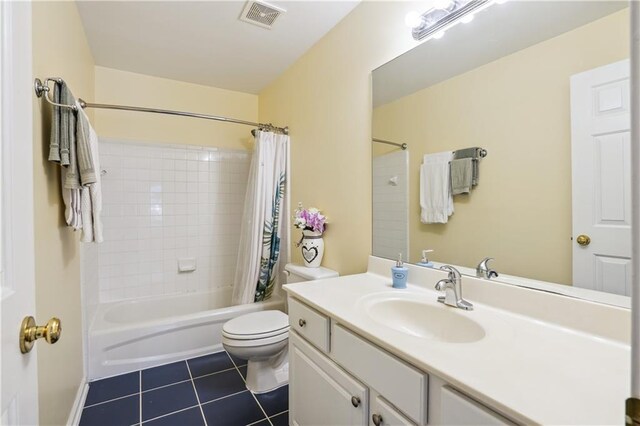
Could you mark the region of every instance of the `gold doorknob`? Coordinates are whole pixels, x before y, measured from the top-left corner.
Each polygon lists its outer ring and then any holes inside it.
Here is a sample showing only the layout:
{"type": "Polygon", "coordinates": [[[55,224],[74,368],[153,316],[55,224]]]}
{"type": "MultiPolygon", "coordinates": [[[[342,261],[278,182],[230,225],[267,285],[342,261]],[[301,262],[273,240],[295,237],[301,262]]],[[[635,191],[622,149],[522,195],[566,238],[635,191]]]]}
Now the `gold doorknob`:
{"type": "Polygon", "coordinates": [[[60,319],[53,317],[43,326],[37,326],[34,317],[28,316],[23,319],[20,331],[20,349],[23,354],[31,351],[36,340],[43,337],[47,343],[52,344],[56,343],[60,339],[62,330],[60,319]]]}
{"type": "Polygon", "coordinates": [[[583,246],[587,246],[590,244],[591,240],[589,236],[587,235],[582,234],[578,236],[576,240],[579,245],[583,246]]]}

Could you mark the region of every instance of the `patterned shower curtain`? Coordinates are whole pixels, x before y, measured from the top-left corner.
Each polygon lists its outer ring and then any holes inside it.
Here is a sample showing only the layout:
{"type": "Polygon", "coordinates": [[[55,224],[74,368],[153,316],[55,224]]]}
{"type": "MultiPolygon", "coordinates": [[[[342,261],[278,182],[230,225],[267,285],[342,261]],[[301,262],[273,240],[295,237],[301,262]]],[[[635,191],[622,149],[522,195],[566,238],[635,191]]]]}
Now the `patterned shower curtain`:
{"type": "Polygon", "coordinates": [[[245,203],[234,282],[232,301],[234,305],[251,303],[268,299],[277,287],[287,255],[288,244],[286,237],[288,231],[287,194],[287,167],[289,147],[289,136],[257,130],[255,147],[250,170],[245,203]]]}

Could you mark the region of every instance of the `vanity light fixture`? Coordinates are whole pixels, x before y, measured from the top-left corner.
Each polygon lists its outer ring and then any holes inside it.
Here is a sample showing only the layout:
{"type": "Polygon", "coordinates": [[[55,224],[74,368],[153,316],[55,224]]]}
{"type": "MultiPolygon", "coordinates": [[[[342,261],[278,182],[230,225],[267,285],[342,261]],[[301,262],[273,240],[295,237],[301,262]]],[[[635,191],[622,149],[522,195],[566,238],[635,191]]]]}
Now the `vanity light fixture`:
{"type": "Polygon", "coordinates": [[[472,21],[475,13],[494,3],[503,3],[507,0],[436,0],[433,7],[420,15],[416,12],[411,12],[406,16],[405,21],[407,25],[412,27],[412,35],[415,40],[422,40],[429,37],[437,39],[443,37],[445,29],[446,30],[458,22],[468,23],[472,21]]]}

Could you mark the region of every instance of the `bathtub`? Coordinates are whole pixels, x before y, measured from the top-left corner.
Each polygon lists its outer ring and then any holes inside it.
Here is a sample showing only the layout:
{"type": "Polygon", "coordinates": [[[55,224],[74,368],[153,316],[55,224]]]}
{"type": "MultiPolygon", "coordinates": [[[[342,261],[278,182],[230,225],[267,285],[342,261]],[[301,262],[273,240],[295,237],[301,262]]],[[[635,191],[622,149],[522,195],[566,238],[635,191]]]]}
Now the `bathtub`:
{"type": "Polygon", "coordinates": [[[231,306],[231,286],[208,293],[193,293],[102,304],[98,307],[89,332],[88,351],[88,372],[89,380],[93,380],[190,358],[222,350],[222,326],[228,320],[243,314],[265,310],[284,310],[284,299],[275,295],[268,301],[244,305],[231,306]]]}

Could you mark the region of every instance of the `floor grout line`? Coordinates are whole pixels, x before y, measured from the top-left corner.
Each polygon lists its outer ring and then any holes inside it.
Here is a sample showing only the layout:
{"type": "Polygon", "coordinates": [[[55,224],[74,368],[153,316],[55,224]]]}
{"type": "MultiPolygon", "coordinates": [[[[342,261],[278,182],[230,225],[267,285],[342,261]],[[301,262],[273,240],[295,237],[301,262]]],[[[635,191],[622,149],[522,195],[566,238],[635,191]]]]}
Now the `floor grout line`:
{"type": "MultiPolygon", "coordinates": [[[[254,399],[261,410],[265,416],[266,419],[271,426],[273,426],[273,424],[266,413],[266,412],[258,400],[254,393],[249,390],[248,390],[251,395],[254,399]]],[[[241,373],[238,367],[233,359],[229,354],[229,353],[225,351],[228,357],[230,358],[238,373],[246,385],[246,381],[244,377],[241,373]]],[[[264,419],[259,420],[263,422],[264,419]]]]}
{"type": "Polygon", "coordinates": [[[207,421],[203,411],[199,396],[193,378],[189,364],[187,361],[185,361],[187,366],[188,372],[191,379],[191,384],[192,384],[199,408],[204,422],[204,425],[207,426],[207,421]]]}
{"type": "Polygon", "coordinates": [[[269,417],[272,418],[288,412],[290,410],[287,410],[289,409],[285,410],[276,414],[275,414],[269,417]]]}
{"type": "Polygon", "coordinates": [[[198,407],[198,405],[194,405],[185,408],[170,412],[170,413],[165,414],[148,419],[140,422],[141,425],[148,422],[162,418],[175,414],[192,409],[198,407]]]}
{"type": "Polygon", "coordinates": [[[139,388],[140,392],[139,397],[139,424],[142,424],[142,409],[143,405],[142,404],[142,370],[140,370],[139,373],[139,388]]]}
{"type": "Polygon", "coordinates": [[[226,398],[238,395],[245,392],[248,392],[248,390],[245,390],[237,392],[231,394],[208,401],[201,403],[201,405],[206,405],[210,403],[216,402],[226,398]]]}
{"type": "Polygon", "coordinates": [[[232,367],[222,370],[194,377],[193,378],[193,379],[197,379],[210,376],[221,373],[233,370],[239,368],[234,366],[235,367],[232,367]]]}
{"type": "Polygon", "coordinates": [[[96,406],[115,401],[131,397],[136,395],[140,393],[141,392],[137,392],[133,393],[103,401],[89,405],[84,405],[83,409],[87,408],[91,408],[96,406]]]}

